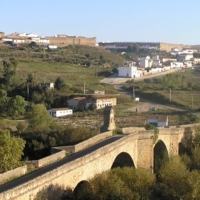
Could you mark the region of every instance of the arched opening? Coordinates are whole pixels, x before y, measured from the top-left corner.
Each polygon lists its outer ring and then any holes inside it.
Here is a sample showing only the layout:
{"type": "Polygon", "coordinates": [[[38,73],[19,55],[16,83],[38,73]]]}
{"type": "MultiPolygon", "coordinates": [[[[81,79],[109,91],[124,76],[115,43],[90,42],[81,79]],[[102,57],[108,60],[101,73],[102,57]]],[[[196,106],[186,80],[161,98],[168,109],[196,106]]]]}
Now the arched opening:
{"type": "Polygon", "coordinates": [[[154,165],[153,169],[154,173],[157,173],[160,169],[164,162],[168,161],[169,159],[169,157],[167,149],[163,141],[159,140],[154,147],[154,165]]]}
{"type": "Polygon", "coordinates": [[[87,181],[82,181],[78,183],[73,192],[74,196],[76,200],[87,200],[87,198],[91,191],[91,186],[89,182],[87,181]]]}
{"type": "Polygon", "coordinates": [[[111,169],[118,167],[135,167],[134,164],[134,163],[131,157],[128,153],[123,152],[119,154],[115,159],[112,165],[111,169]]]}

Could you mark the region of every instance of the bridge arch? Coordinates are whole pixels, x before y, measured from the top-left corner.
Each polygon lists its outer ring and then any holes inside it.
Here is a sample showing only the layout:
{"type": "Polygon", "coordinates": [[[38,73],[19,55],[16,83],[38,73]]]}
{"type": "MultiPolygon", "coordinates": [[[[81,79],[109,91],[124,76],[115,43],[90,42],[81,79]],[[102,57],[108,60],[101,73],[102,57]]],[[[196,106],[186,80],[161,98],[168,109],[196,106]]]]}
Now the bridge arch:
{"type": "Polygon", "coordinates": [[[135,167],[134,162],[131,156],[129,156],[131,155],[125,152],[120,152],[122,153],[118,154],[113,163],[111,167],[111,169],[118,167],[135,167]]]}
{"type": "Polygon", "coordinates": [[[169,160],[169,153],[165,144],[162,140],[158,140],[154,146],[153,151],[153,169],[154,173],[157,173],[159,170],[164,161],[169,160]]]}
{"type": "Polygon", "coordinates": [[[76,199],[80,199],[83,200],[83,197],[88,195],[89,193],[90,195],[91,190],[91,186],[89,182],[85,180],[84,180],[80,182],[79,182],[75,188],[74,189],[73,193],[76,199]]]}

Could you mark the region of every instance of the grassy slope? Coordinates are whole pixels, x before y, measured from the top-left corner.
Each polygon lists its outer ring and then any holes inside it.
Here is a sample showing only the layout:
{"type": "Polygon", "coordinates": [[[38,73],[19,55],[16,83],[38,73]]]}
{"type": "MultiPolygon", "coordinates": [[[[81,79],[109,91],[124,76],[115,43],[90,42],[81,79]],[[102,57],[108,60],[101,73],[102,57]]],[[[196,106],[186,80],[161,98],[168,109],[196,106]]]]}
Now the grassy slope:
{"type": "MultiPolygon", "coordinates": [[[[17,83],[22,82],[26,80],[28,74],[34,74],[35,82],[38,84],[42,82],[54,82],[59,76],[65,80],[66,84],[70,86],[83,87],[84,81],[87,90],[96,89],[104,89],[112,91],[112,87],[99,84],[99,80],[103,78],[107,75],[111,73],[112,67],[122,64],[124,60],[119,56],[111,52],[104,49],[95,47],[79,46],[69,46],[62,49],[58,49],[57,51],[48,51],[39,48],[33,49],[27,48],[29,47],[24,47],[23,50],[6,47],[0,47],[0,58],[5,59],[12,57],[16,58],[19,62],[17,68],[17,83]],[[71,60],[81,61],[81,59],[89,60],[93,66],[87,67],[76,64],[64,62],[69,58],[74,58],[71,60]],[[97,63],[101,55],[106,61],[106,66],[112,66],[105,68],[94,64],[97,63]],[[57,62],[53,59],[61,57],[64,59],[60,62],[57,62]],[[39,56],[43,55],[43,57],[39,56]],[[48,57],[48,59],[45,58],[48,57]]],[[[0,67],[1,73],[3,67],[0,61],[0,67]]],[[[0,75],[2,76],[2,72],[0,75]]]]}

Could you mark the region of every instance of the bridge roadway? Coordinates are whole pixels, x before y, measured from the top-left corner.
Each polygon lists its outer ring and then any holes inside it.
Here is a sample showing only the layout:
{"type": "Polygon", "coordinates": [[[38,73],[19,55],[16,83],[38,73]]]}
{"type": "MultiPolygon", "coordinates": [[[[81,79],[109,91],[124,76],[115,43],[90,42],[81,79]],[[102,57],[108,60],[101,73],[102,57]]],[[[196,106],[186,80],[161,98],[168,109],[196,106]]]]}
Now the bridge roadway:
{"type": "Polygon", "coordinates": [[[118,140],[123,137],[125,136],[123,135],[117,135],[102,141],[90,147],[79,152],[73,154],[63,159],[51,164],[39,169],[21,177],[9,182],[4,184],[0,186],[0,193],[4,192],[8,190],[18,186],[46,173],[50,171],[67,163],[71,162],[88,154],[96,150],[114,142],[118,140]]]}

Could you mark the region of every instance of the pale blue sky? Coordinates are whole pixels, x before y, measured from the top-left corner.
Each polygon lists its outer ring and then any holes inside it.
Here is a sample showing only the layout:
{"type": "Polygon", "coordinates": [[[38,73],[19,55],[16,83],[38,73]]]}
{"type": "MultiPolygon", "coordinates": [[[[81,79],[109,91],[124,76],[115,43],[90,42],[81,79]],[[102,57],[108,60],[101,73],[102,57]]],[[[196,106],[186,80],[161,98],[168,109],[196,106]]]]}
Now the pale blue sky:
{"type": "Polygon", "coordinates": [[[53,35],[57,34],[78,35],[89,37],[97,36],[97,42],[108,41],[136,41],[163,42],[187,44],[200,44],[200,27],[199,23],[200,17],[200,0],[112,0],[1,0],[1,6],[0,17],[1,21],[0,31],[3,31],[7,34],[18,32],[35,33],[39,35],[53,35]]]}

